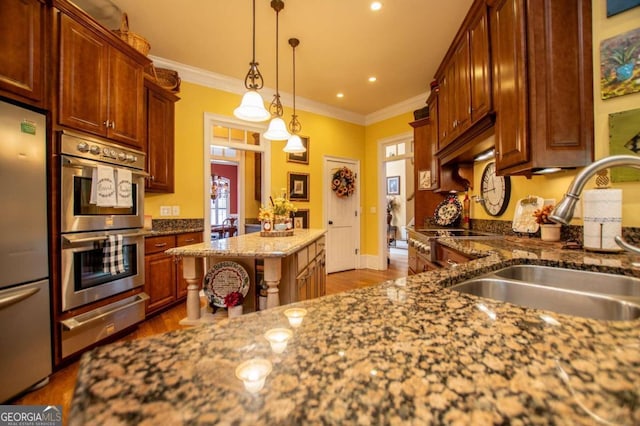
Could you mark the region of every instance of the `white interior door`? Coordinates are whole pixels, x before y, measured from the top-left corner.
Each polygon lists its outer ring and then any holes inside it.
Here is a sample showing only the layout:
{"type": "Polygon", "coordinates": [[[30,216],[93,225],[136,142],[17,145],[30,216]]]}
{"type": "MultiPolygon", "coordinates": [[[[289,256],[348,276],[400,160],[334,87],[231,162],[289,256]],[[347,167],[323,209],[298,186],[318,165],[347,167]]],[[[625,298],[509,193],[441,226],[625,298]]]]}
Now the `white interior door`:
{"type": "Polygon", "coordinates": [[[358,265],[359,237],[359,219],[358,215],[359,201],[359,165],[356,161],[333,159],[325,159],[324,171],[326,192],[327,231],[326,268],[328,273],[356,269],[358,265]],[[339,197],[333,192],[331,185],[333,174],[342,167],[346,167],[356,173],[356,189],[352,195],[345,197],[339,197]]]}

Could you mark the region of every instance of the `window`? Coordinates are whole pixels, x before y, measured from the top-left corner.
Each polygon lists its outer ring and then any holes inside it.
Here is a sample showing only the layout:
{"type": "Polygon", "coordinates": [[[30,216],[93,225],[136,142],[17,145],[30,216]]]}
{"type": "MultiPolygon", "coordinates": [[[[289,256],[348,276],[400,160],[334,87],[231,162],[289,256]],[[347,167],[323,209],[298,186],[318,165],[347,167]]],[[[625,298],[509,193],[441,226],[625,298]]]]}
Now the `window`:
{"type": "Polygon", "coordinates": [[[230,194],[229,190],[230,186],[230,181],[228,178],[216,176],[212,176],[211,181],[211,225],[221,225],[224,220],[230,215],[230,202],[229,204],[230,194]]]}

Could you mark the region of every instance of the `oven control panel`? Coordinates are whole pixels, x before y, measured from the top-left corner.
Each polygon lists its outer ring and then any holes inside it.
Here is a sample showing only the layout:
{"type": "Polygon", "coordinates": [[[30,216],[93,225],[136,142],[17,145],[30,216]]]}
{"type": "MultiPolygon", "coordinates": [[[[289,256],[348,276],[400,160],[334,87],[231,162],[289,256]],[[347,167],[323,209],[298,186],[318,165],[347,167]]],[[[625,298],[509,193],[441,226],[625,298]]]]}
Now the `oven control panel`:
{"type": "Polygon", "coordinates": [[[146,168],[145,153],[133,149],[121,146],[105,141],[95,139],[66,132],[62,132],[61,139],[61,143],[62,153],[82,158],[105,162],[143,170],[146,168]]]}

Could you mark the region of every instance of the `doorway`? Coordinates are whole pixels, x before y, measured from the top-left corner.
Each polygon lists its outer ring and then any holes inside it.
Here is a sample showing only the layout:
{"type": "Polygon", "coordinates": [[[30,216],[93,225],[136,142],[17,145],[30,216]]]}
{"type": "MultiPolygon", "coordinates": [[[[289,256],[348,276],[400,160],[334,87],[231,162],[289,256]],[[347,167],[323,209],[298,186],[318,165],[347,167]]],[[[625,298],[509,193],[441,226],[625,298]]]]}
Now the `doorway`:
{"type": "Polygon", "coordinates": [[[328,273],[350,270],[359,268],[360,236],[359,194],[360,184],[358,180],[360,169],[359,161],[351,159],[345,159],[325,156],[323,168],[325,203],[325,222],[327,226],[326,261],[326,269],[328,273]],[[332,183],[335,175],[345,168],[355,177],[355,190],[351,195],[340,194],[332,189],[332,183]]]}
{"type": "Polygon", "coordinates": [[[204,178],[205,182],[203,198],[204,202],[204,223],[210,225],[205,227],[205,240],[220,238],[252,232],[259,231],[258,212],[261,205],[266,204],[264,194],[270,194],[270,142],[261,138],[261,134],[265,129],[261,126],[249,124],[228,117],[205,113],[204,124],[204,178]]]}
{"type": "Polygon", "coordinates": [[[414,169],[413,146],[413,132],[404,134],[385,139],[379,141],[379,153],[381,160],[381,179],[379,191],[380,207],[380,235],[379,262],[381,269],[406,264],[408,257],[408,244],[407,227],[413,225],[414,219],[414,169]]]}

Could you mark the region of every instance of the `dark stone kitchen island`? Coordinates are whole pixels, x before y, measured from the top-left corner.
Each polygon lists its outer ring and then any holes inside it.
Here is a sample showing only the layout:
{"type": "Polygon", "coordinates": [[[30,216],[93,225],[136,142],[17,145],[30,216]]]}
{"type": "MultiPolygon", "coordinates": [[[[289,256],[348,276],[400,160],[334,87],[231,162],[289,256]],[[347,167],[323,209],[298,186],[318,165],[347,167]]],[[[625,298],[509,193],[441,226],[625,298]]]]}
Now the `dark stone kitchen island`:
{"type": "Polygon", "coordinates": [[[627,254],[596,254],[578,250],[561,250],[559,245],[532,239],[505,238],[487,241],[442,239],[442,244],[483,257],[449,268],[389,281],[378,285],[295,304],[308,310],[301,327],[291,328],[293,336],[283,354],[274,354],[263,334],[273,327],[289,328],[283,306],[208,325],[98,348],[82,356],[69,424],[236,424],[259,425],[290,424],[589,424],[640,424],[640,320],[608,322],[564,315],[466,295],[447,289],[458,281],[511,264],[536,264],[639,275],[627,254]],[[252,395],[233,372],[240,363],[251,358],[269,359],[273,367],[261,391],[252,395]]]}

